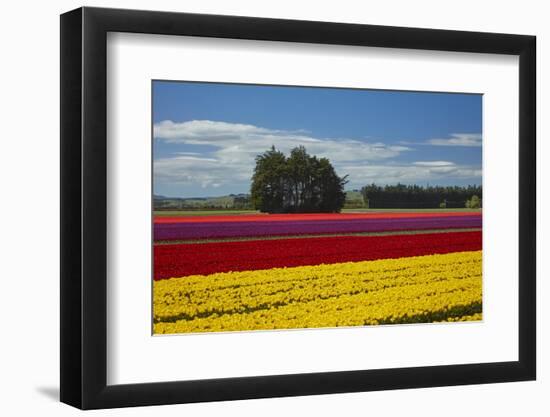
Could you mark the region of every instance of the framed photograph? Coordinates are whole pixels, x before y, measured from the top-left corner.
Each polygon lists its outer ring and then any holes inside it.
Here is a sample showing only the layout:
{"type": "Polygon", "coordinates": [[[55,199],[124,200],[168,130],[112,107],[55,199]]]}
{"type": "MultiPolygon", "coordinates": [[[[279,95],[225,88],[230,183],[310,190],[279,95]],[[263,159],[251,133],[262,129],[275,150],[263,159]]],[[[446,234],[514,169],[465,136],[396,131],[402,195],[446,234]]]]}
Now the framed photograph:
{"type": "Polygon", "coordinates": [[[82,409],[122,407],[532,380],[536,377],[535,186],[535,37],[531,36],[227,16],[92,8],[85,7],[61,15],[61,401],[82,409]]]}

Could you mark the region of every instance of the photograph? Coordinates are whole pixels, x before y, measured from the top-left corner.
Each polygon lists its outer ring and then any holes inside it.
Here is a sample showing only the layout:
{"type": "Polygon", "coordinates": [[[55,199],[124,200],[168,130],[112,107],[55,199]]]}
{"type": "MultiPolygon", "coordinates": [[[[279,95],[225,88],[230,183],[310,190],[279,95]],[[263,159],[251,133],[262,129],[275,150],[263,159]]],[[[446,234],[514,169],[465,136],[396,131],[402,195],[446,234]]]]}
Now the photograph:
{"type": "MultiPolygon", "coordinates": [[[[452,403],[458,416],[468,412],[466,405],[481,404],[481,412],[494,415],[495,403],[505,413],[536,415],[543,403],[537,345],[549,337],[539,329],[537,301],[540,198],[537,160],[540,36],[550,33],[541,16],[519,6],[491,19],[494,8],[459,9],[427,19],[433,7],[414,7],[400,21],[395,8],[299,8],[261,13],[241,7],[150,10],[149,8],[63,7],[57,32],[44,29],[53,19],[32,20],[45,36],[28,35],[29,50],[50,37],[59,53],[47,53],[57,59],[40,77],[26,77],[49,103],[37,114],[39,127],[51,125],[60,145],[51,147],[40,134],[33,147],[21,135],[9,134],[24,152],[8,152],[13,166],[8,184],[45,193],[57,201],[45,205],[56,217],[39,225],[60,229],[32,235],[45,242],[13,264],[15,279],[31,258],[35,264],[55,266],[59,286],[46,282],[41,272],[23,304],[40,306],[43,301],[55,308],[40,308],[40,326],[30,332],[22,323],[36,323],[36,309],[22,308],[20,296],[9,311],[32,311],[35,317],[16,322],[23,345],[34,346],[28,337],[53,341],[32,367],[14,366],[7,378],[36,385],[33,395],[13,395],[10,408],[19,410],[36,399],[36,409],[44,409],[46,399],[68,411],[132,407],[137,412],[161,405],[169,414],[214,409],[213,414],[263,415],[268,404],[283,404],[283,414],[315,409],[328,416],[347,408],[376,410],[388,414],[422,410],[422,416],[437,415],[452,403]],[[54,179],[60,192],[36,185],[47,169],[21,169],[22,166],[59,168],[54,179]],[[456,402],[456,390],[467,390],[473,401],[456,402]],[[30,189],[16,180],[21,172],[29,179],[30,189]],[[28,163],[28,149],[43,149],[28,163]],[[49,251],[59,236],[59,257],[49,251]],[[51,74],[57,82],[43,82],[51,74]]],[[[20,130],[32,120],[27,110],[9,126],[20,130]]],[[[15,85],[13,104],[29,100],[15,85]]],[[[30,214],[36,204],[17,205],[17,210],[30,214]]]]}
{"type": "Polygon", "coordinates": [[[474,321],[482,321],[482,94],[357,89],[152,80],[153,221],[153,334],[168,334],[298,329],[474,321]]]}
{"type": "Polygon", "coordinates": [[[107,415],[110,409],[129,407],[146,416],[154,405],[165,414],[264,415],[305,414],[332,415],[346,409],[364,409],[394,416],[416,410],[424,417],[439,415],[452,404],[457,415],[467,414],[473,402],[483,414],[537,415],[549,386],[540,382],[550,371],[537,360],[537,345],[548,342],[548,332],[540,331],[540,281],[540,206],[545,206],[537,146],[539,89],[540,40],[550,33],[543,14],[521,5],[494,13],[495,5],[457,8],[450,15],[431,6],[368,6],[324,8],[302,5],[263,11],[240,5],[196,5],[154,10],[144,4],[107,6],[93,1],[87,6],[64,4],[52,12],[43,1],[31,21],[38,31],[7,30],[21,35],[24,43],[12,41],[18,77],[6,77],[11,106],[22,111],[9,123],[6,138],[21,151],[7,151],[9,197],[31,190],[42,204],[32,246],[13,213],[23,214],[25,224],[36,217],[36,204],[3,205],[12,212],[4,216],[16,235],[7,246],[23,249],[20,257],[9,255],[7,313],[19,312],[7,372],[9,415],[43,410],[72,415],[88,409],[107,415]],[[20,135],[20,130],[31,124],[50,129],[51,135],[20,135]],[[40,266],[38,273],[21,278],[30,264],[40,266]],[[34,345],[41,343],[38,356],[20,347],[34,345]],[[21,298],[21,284],[36,280],[21,298]],[[472,398],[457,402],[457,390],[472,398]],[[45,111],[27,112],[30,103],[45,111]],[[34,94],[20,94],[28,84],[34,94]]]}

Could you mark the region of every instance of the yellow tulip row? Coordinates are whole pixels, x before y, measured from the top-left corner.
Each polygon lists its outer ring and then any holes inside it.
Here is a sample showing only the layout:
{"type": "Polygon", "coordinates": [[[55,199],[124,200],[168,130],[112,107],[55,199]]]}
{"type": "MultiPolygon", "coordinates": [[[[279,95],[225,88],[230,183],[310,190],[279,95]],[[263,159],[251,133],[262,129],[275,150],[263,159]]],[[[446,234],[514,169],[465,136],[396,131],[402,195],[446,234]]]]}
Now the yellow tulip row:
{"type": "Polygon", "coordinates": [[[482,251],[403,258],[251,271],[220,273],[203,276],[192,276],[156,281],[154,285],[154,333],[173,333],[308,328],[447,321],[480,320],[482,296],[481,263],[482,251]]]}

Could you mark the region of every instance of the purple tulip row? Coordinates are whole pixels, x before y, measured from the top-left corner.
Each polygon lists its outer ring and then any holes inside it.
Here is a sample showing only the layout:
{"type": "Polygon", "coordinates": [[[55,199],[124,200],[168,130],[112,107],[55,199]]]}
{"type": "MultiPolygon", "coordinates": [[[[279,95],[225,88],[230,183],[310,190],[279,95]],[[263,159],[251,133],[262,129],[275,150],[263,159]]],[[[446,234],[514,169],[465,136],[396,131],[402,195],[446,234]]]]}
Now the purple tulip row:
{"type": "Polygon", "coordinates": [[[374,232],[409,230],[451,229],[462,228],[477,228],[482,226],[482,216],[459,216],[410,218],[376,219],[328,220],[308,221],[242,222],[168,223],[154,225],[154,240],[185,240],[215,238],[248,237],[281,236],[309,234],[324,234],[374,232]]]}

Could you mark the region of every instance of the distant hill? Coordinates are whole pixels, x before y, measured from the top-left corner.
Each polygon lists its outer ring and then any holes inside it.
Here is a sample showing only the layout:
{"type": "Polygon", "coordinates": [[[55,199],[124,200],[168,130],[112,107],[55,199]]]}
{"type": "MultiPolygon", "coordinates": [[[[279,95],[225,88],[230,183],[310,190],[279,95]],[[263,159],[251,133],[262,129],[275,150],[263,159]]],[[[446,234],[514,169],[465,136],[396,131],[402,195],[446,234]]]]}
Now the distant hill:
{"type": "MultiPolygon", "coordinates": [[[[199,197],[168,197],[160,195],[153,195],[154,207],[155,210],[166,210],[185,209],[189,210],[210,209],[252,209],[249,194],[241,193],[239,194],[231,194],[223,196],[199,197]]],[[[346,192],[346,197],[345,208],[360,208],[364,207],[363,198],[359,190],[351,190],[346,192]]]]}
{"type": "Polygon", "coordinates": [[[155,210],[194,209],[244,209],[251,208],[250,197],[248,194],[230,194],[232,195],[209,197],[191,197],[187,198],[169,197],[158,195],[153,196],[155,210]]]}

